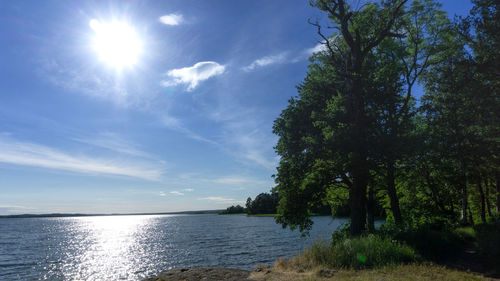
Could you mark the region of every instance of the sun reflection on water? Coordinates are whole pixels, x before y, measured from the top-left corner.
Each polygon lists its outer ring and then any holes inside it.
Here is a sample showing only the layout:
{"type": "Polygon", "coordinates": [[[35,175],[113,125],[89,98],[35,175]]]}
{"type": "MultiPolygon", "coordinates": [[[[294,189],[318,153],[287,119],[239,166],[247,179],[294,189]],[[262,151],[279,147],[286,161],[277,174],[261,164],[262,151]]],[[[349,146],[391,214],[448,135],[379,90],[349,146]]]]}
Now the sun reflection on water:
{"type": "Polygon", "coordinates": [[[101,217],[88,217],[78,218],[77,228],[78,234],[76,241],[78,250],[68,254],[73,256],[65,261],[62,270],[65,278],[73,280],[99,280],[104,276],[110,277],[114,280],[129,280],[131,275],[137,272],[141,261],[134,257],[144,256],[145,249],[140,248],[141,243],[137,243],[139,239],[143,239],[148,233],[147,229],[156,216],[105,216],[101,217]]]}

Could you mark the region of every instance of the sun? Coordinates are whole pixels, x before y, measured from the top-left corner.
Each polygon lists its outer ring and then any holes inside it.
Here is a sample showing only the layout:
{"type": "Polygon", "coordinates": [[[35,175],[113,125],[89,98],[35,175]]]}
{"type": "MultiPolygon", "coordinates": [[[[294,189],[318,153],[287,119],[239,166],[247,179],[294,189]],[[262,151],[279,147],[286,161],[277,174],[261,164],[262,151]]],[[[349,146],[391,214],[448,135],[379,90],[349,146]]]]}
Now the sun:
{"type": "Polygon", "coordinates": [[[138,59],[142,52],[142,42],[136,31],[129,25],[125,22],[113,21],[114,22],[103,23],[95,19],[92,19],[89,24],[94,33],[92,40],[92,47],[97,53],[100,60],[110,66],[120,70],[125,67],[132,67],[138,63],[138,59]]]}

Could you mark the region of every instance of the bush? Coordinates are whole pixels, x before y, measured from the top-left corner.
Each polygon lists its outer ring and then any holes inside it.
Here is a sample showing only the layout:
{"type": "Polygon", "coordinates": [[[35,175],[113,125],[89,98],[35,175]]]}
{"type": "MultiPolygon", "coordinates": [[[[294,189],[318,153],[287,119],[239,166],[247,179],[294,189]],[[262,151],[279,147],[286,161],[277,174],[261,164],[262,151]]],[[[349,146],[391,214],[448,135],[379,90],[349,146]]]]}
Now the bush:
{"type": "Polygon", "coordinates": [[[456,232],[449,230],[434,230],[427,228],[421,228],[419,229],[409,230],[398,233],[395,237],[398,241],[402,241],[413,247],[420,255],[427,259],[435,261],[442,261],[445,259],[454,258],[460,253],[464,245],[464,240],[456,232]]]}
{"type": "Polygon", "coordinates": [[[293,258],[289,261],[290,265],[296,268],[303,269],[308,269],[319,266],[334,268],[347,268],[358,269],[400,264],[409,263],[420,259],[413,249],[403,244],[393,240],[370,234],[370,235],[358,238],[348,238],[340,239],[330,244],[323,242],[315,242],[312,247],[307,249],[300,255],[293,258]]]}
{"type": "Polygon", "coordinates": [[[466,239],[471,238],[469,236],[473,235],[473,230],[464,228],[459,231],[454,230],[452,225],[434,220],[430,223],[421,225],[417,227],[399,227],[392,224],[388,224],[381,226],[377,233],[383,237],[390,238],[404,243],[412,247],[424,258],[434,261],[442,261],[447,259],[454,258],[460,253],[464,246],[466,239]]]}

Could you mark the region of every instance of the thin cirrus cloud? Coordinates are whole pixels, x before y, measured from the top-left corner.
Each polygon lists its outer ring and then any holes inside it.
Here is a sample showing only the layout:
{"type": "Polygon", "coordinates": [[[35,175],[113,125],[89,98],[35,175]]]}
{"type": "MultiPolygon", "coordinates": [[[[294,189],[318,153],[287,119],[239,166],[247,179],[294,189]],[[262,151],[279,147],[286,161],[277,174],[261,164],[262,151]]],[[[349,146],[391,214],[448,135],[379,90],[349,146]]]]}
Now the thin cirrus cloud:
{"type": "Polygon", "coordinates": [[[167,72],[169,79],[162,81],[163,86],[168,87],[175,86],[180,84],[184,84],[188,85],[187,91],[192,91],[198,86],[200,82],[204,81],[212,77],[220,75],[225,72],[225,66],[213,61],[208,61],[204,62],[199,62],[194,65],[190,67],[186,67],[178,69],[173,69],[167,72]]]}
{"type": "Polygon", "coordinates": [[[159,18],[159,21],[164,24],[167,25],[175,26],[180,24],[184,22],[184,18],[183,15],[173,13],[171,14],[164,15],[159,18]]]}
{"type": "Polygon", "coordinates": [[[144,157],[151,157],[147,152],[142,151],[134,144],[124,139],[118,135],[114,133],[108,132],[104,132],[94,136],[90,137],[74,138],[73,140],[83,143],[102,148],[108,150],[133,156],[144,157]]]}
{"type": "Polygon", "coordinates": [[[184,193],[179,191],[171,191],[170,194],[181,196],[185,194],[184,193]]]}
{"type": "Polygon", "coordinates": [[[241,201],[232,198],[213,196],[208,197],[198,198],[198,200],[210,201],[215,203],[218,204],[240,203],[241,201]]]}
{"type": "Polygon", "coordinates": [[[260,58],[254,61],[250,64],[249,65],[242,68],[245,71],[251,71],[257,68],[266,66],[274,64],[278,64],[283,63],[287,61],[287,53],[282,53],[277,55],[267,56],[260,58]]]}
{"type": "Polygon", "coordinates": [[[42,145],[26,142],[22,142],[6,138],[0,138],[0,162],[10,164],[38,167],[50,169],[63,170],[80,173],[100,175],[107,175],[124,176],[142,179],[152,181],[158,181],[163,173],[163,169],[155,165],[144,164],[140,164],[134,161],[136,164],[131,165],[123,162],[123,160],[113,159],[94,158],[77,155],[73,155],[42,145]]]}
{"type": "Polygon", "coordinates": [[[262,184],[266,182],[250,178],[235,176],[229,176],[227,177],[223,177],[214,179],[213,182],[219,184],[235,185],[248,184],[262,184]]]}

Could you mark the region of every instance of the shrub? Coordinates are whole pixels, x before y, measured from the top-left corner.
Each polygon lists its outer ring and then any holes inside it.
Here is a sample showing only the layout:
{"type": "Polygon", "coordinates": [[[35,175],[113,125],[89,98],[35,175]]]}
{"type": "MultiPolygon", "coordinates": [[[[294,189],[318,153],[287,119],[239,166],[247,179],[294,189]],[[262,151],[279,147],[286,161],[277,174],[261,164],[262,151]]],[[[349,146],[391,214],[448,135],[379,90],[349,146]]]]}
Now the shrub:
{"type": "Polygon", "coordinates": [[[414,248],[420,255],[427,259],[438,261],[455,257],[463,250],[464,240],[456,232],[449,230],[434,230],[427,228],[421,228],[419,229],[409,230],[398,233],[394,238],[400,241],[403,241],[414,248]]]}
{"type": "Polygon", "coordinates": [[[312,247],[305,250],[302,254],[295,257],[288,261],[291,266],[300,269],[308,269],[319,266],[334,268],[347,268],[358,269],[400,264],[409,263],[420,259],[413,249],[399,242],[386,238],[371,234],[370,235],[358,238],[350,238],[338,239],[334,242],[330,244],[323,242],[315,242],[312,247]]]}
{"type": "Polygon", "coordinates": [[[464,247],[464,243],[474,232],[472,229],[462,228],[461,231],[455,231],[452,225],[437,222],[437,220],[433,220],[432,223],[420,225],[417,227],[399,227],[392,224],[383,225],[378,231],[377,233],[383,237],[390,238],[404,243],[412,247],[424,258],[435,261],[441,261],[452,258],[455,258],[464,247]]]}

